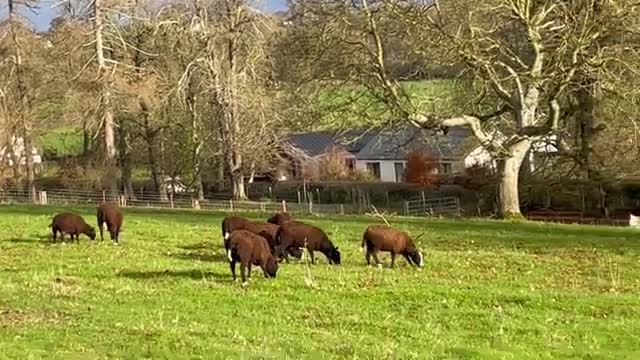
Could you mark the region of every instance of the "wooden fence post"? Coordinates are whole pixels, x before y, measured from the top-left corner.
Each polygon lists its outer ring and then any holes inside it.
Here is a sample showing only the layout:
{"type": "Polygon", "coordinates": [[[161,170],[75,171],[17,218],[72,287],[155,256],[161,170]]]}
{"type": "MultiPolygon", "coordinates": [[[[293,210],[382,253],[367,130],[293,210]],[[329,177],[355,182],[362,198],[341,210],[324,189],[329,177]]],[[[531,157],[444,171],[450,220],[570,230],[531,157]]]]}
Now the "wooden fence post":
{"type": "Polygon", "coordinates": [[[345,214],[344,209],[344,204],[340,204],[339,208],[340,210],[340,214],[343,215],[345,214]]]}
{"type": "Polygon", "coordinates": [[[39,192],[39,196],[40,204],[43,205],[47,205],[47,192],[45,191],[41,191],[39,192]]]}
{"type": "Polygon", "coordinates": [[[104,190],[103,189],[102,194],[103,203],[106,202],[106,191],[104,190]]]}
{"type": "Polygon", "coordinates": [[[461,216],[461,210],[460,199],[457,197],[455,197],[456,209],[456,216],[459,217],[461,216]]]}
{"type": "Polygon", "coordinates": [[[265,203],[261,202],[260,203],[260,211],[262,212],[266,212],[266,207],[265,203]]]}
{"type": "Polygon", "coordinates": [[[174,208],[175,204],[174,203],[174,196],[173,192],[171,193],[170,194],[170,200],[171,208],[174,208]]]}
{"type": "Polygon", "coordinates": [[[287,211],[287,207],[286,200],[282,200],[282,212],[286,213],[287,211]]]}
{"type": "Polygon", "coordinates": [[[193,202],[193,208],[197,210],[200,210],[201,208],[200,204],[198,199],[193,199],[192,204],[193,202]]]}
{"type": "Polygon", "coordinates": [[[234,206],[233,201],[231,198],[229,201],[230,209],[231,212],[235,211],[234,210],[234,206]]]}
{"type": "Polygon", "coordinates": [[[405,216],[409,216],[409,203],[408,201],[404,201],[404,212],[405,216]]]}
{"type": "Polygon", "coordinates": [[[308,210],[309,214],[312,214],[313,212],[313,201],[309,201],[308,204],[308,210]]]}

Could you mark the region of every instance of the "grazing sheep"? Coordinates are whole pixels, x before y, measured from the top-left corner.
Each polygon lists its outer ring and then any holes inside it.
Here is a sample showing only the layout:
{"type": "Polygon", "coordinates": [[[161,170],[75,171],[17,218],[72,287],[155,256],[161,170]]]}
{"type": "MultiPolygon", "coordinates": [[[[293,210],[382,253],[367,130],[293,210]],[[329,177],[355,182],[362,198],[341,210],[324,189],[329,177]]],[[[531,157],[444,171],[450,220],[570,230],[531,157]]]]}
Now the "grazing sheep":
{"type": "Polygon", "coordinates": [[[373,256],[377,265],[381,264],[376,254],[380,251],[391,252],[391,267],[394,267],[396,254],[402,254],[411,266],[424,267],[423,254],[417,250],[408,234],[404,232],[394,229],[384,225],[370,225],[366,230],[363,236],[362,247],[366,247],[366,256],[367,264],[370,264],[370,257],[373,256]]]}
{"type": "Polygon", "coordinates": [[[267,221],[268,222],[272,224],[278,225],[282,225],[286,222],[292,221],[294,220],[292,216],[285,212],[281,212],[283,213],[277,213],[271,216],[267,221]]]}
{"type": "Polygon", "coordinates": [[[122,228],[123,220],[123,216],[119,208],[113,204],[107,203],[103,203],[98,206],[97,211],[97,222],[102,242],[103,240],[103,228],[105,223],[108,231],[109,231],[112,242],[116,245],[118,244],[120,237],[120,232],[122,228]]]}
{"type": "Polygon", "coordinates": [[[57,215],[53,218],[49,227],[52,228],[53,236],[53,242],[56,243],[57,233],[60,232],[61,240],[64,241],[64,233],[70,234],[72,242],[75,235],[76,242],[79,243],[79,234],[86,234],[91,240],[95,240],[96,234],[95,229],[86,223],[82,217],[76,214],[64,212],[57,215]]]}
{"type": "Polygon", "coordinates": [[[229,247],[227,253],[234,282],[236,278],[235,270],[236,262],[240,262],[241,266],[241,275],[244,286],[247,282],[247,278],[250,278],[252,265],[260,266],[263,271],[265,278],[275,278],[278,268],[277,262],[270,250],[267,241],[263,237],[246,230],[236,230],[231,235],[229,241],[229,247]]]}
{"type": "Polygon", "coordinates": [[[324,231],[314,226],[294,221],[290,221],[281,225],[276,236],[276,242],[277,244],[275,253],[277,258],[284,254],[285,260],[289,261],[284,251],[293,248],[299,248],[306,247],[310,254],[312,264],[315,263],[314,255],[314,251],[320,251],[326,256],[330,264],[335,264],[339,265],[341,262],[341,256],[338,248],[333,245],[324,231]]]}
{"type": "Polygon", "coordinates": [[[234,231],[246,229],[251,223],[251,221],[245,218],[240,217],[236,216],[228,216],[223,219],[222,224],[222,232],[225,249],[227,252],[229,248],[229,240],[230,236],[234,231]]]}
{"type": "MultiPolygon", "coordinates": [[[[255,222],[251,222],[245,225],[244,231],[245,229],[257,235],[264,237],[268,241],[270,248],[273,254],[275,251],[276,241],[276,237],[279,226],[269,223],[255,222]]],[[[299,259],[302,257],[302,249],[293,247],[286,250],[289,255],[299,259]]]]}

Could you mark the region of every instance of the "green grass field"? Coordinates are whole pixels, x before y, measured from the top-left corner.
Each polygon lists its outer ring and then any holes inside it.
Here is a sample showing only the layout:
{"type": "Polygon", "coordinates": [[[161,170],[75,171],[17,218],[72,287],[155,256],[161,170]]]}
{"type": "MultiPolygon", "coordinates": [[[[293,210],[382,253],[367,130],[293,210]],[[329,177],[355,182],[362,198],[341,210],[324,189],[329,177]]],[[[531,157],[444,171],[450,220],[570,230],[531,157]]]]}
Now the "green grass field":
{"type": "MultiPolygon", "coordinates": [[[[321,254],[317,265],[283,264],[275,280],[265,280],[257,268],[248,289],[232,282],[222,246],[219,224],[224,214],[142,210],[126,210],[122,245],[118,247],[81,238],[80,244],[51,245],[48,225],[53,214],[62,208],[0,207],[0,358],[54,358],[77,359],[110,358],[264,358],[533,359],[547,358],[636,359],[640,358],[640,232],[619,228],[508,223],[489,221],[438,221],[391,219],[393,224],[414,234],[426,232],[421,241],[426,263],[423,271],[416,271],[400,259],[398,269],[365,267],[360,245],[363,229],[375,218],[353,217],[305,219],[325,229],[343,252],[343,266],[328,266],[321,254]]],[[[96,222],[93,208],[80,211],[92,223],[96,222]]]]}

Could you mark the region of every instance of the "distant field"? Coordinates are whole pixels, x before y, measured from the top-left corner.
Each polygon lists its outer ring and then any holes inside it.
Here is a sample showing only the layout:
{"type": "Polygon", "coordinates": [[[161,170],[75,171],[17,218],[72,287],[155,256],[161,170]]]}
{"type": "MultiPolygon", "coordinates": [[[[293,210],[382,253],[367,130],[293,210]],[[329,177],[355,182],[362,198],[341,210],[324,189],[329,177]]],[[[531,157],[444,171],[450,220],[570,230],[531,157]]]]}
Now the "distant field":
{"type": "MultiPolygon", "coordinates": [[[[51,245],[48,223],[58,208],[8,207],[0,207],[0,358],[108,358],[280,358],[548,359],[565,358],[638,359],[640,347],[640,232],[622,228],[507,223],[491,221],[435,221],[392,219],[393,224],[414,234],[425,232],[420,244],[425,252],[425,268],[418,272],[401,260],[397,269],[365,267],[360,245],[362,232],[375,219],[362,217],[306,218],[325,229],[343,252],[344,265],[331,267],[323,260],[309,268],[299,263],[283,264],[275,280],[265,280],[256,268],[249,289],[232,282],[221,246],[220,225],[222,213],[127,210],[122,245],[118,247],[105,243],[90,243],[83,237],[79,245],[51,245]]],[[[91,208],[81,211],[92,224],[96,215],[91,208]]]]}

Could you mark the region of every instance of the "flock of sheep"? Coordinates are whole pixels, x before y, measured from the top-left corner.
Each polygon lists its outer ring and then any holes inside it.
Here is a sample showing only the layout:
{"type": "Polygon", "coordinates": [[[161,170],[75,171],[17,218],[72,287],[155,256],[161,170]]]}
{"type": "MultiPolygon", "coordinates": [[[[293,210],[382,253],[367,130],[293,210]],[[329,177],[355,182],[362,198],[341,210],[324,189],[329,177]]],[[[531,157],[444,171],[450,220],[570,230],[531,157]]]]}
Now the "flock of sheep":
{"type": "MultiPolygon", "coordinates": [[[[279,262],[284,261],[288,263],[289,255],[298,258],[302,258],[303,248],[308,251],[312,265],[315,261],[314,252],[318,251],[324,254],[330,264],[341,265],[341,252],[330,240],[325,232],[318,227],[295,220],[287,213],[276,213],[265,222],[255,222],[239,216],[228,216],[222,220],[222,233],[226,253],[229,260],[233,280],[236,281],[236,263],[241,263],[241,275],[244,286],[250,276],[252,265],[260,266],[266,278],[275,278],[279,262]]],[[[394,267],[396,255],[401,254],[411,266],[423,267],[424,263],[423,255],[415,246],[407,233],[384,225],[370,225],[365,230],[361,246],[366,248],[366,260],[368,265],[372,256],[379,266],[378,252],[382,251],[391,253],[391,267],[394,267]]],[[[94,241],[96,237],[96,230],[86,223],[82,217],[73,213],[65,212],[55,216],[50,225],[55,243],[59,232],[64,242],[64,234],[69,234],[72,240],[79,241],[79,235],[84,234],[94,241]]],[[[116,246],[119,242],[123,219],[122,213],[118,207],[109,203],[103,203],[97,207],[97,221],[101,239],[103,241],[103,227],[108,230],[112,241],[116,246]]]]}

